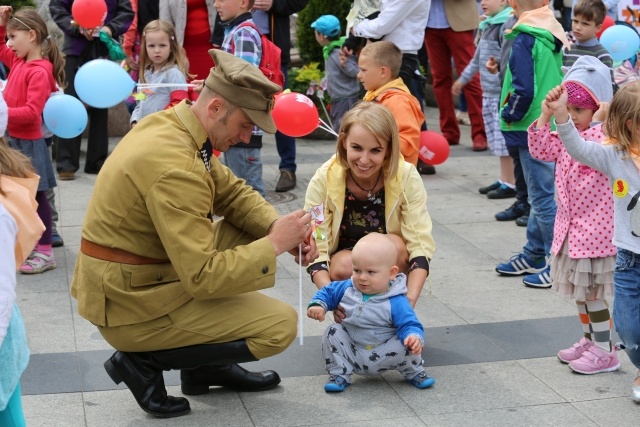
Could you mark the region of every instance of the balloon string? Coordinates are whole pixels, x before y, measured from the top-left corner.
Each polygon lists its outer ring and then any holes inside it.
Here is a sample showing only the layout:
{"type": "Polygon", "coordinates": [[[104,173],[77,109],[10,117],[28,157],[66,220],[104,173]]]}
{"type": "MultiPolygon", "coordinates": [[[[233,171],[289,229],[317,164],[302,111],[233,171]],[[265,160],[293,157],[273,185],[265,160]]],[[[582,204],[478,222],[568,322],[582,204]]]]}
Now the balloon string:
{"type": "Polygon", "coordinates": [[[317,96],[321,104],[326,117],[327,117],[328,120],[331,128],[333,128],[333,125],[330,116],[327,111],[324,103],[322,97],[317,96]]]}
{"type": "Polygon", "coordinates": [[[320,118],[319,119],[323,126],[321,126],[319,125],[320,128],[337,137],[339,136],[329,125],[320,118]]]}
{"type": "Polygon", "coordinates": [[[303,276],[302,267],[302,246],[300,243],[299,248],[299,339],[300,345],[303,345],[303,316],[302,295],[302,274],[303,276]]]}
{"type": "Polygon", "coordinates": [[[173,87],[177,86],[184,87],[197,87],[198,85],[187,83],[182,83],[184,84],[178,83],[149,83],[141,84],[137,84],[138,89],[139,88],[150,88],[169,87],[173,87]]]}

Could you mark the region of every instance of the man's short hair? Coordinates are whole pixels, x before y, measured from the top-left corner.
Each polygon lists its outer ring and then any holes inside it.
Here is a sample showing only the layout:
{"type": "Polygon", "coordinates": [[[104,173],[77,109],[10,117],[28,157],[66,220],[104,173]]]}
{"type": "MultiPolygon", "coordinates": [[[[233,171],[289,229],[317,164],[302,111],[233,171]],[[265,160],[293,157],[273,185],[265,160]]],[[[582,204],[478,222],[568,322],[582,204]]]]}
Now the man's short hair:
{"type": "Polygon", "coordinates": [[[573,17],[582,17],[582,19],[589,21],[594,21],[596,25],[600,25],[603,23],[606,16],[606,7],[602,1],[603,0],[581,0],[574,5],[573,12],[573,17]]]}
{"type": "Polygon", "coordinates": [[[387,41],[376,41],[378,42],[369,43],[362,49],[360,55],[365,55],[371,58],[374,62],[380,66],[384,66],[388,68],[393,78],[397,78],[399,76],[402,60],[402,52],[394,43],[387,41]]]}

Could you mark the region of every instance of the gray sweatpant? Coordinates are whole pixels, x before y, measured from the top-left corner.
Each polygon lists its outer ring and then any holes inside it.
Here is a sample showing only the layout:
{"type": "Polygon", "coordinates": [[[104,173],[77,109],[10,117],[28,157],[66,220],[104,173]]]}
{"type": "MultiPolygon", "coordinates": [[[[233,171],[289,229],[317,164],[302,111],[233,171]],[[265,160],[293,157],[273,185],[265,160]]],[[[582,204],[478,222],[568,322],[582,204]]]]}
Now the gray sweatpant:
{"type": "Polygon", "coordinates": [[[327,370],[330,375],[338,375],[350,382],[350,376],[354,373],[362,375],[377,375],[389,370],[398,370],[406,380],[410,380],[425,369],[422,367],[423,361],[421,355],[414,355],[409,352],[401,341],[395,336],[384,343],[369,349],[354,343],[345,328],[340,324],[334,323],[325,330],[322,342],[322,350],[327,370]]]}

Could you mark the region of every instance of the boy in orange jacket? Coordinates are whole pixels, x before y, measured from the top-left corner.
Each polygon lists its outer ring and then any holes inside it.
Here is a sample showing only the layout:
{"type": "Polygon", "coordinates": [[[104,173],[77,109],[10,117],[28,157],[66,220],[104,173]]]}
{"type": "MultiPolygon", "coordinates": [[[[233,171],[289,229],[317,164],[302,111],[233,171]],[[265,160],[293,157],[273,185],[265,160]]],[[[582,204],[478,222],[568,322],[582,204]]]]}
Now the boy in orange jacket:
{"type": "Polygon", "coordinates": [[[417,99],[411,94],[409,89],[404,83],[402,79],[398,77],[402,60],[402,51],[389,41],[379,41],[377,42],[369,43],[361,50],[358,61],[359,71],[358,78],[367,91],[364,97],[364,101],[371,101],[380,103],[389,109],[396,120],[400,136],[400,147],[404,160],[417,166],[420,143],[421,126],[425,119],[417,99]]]}

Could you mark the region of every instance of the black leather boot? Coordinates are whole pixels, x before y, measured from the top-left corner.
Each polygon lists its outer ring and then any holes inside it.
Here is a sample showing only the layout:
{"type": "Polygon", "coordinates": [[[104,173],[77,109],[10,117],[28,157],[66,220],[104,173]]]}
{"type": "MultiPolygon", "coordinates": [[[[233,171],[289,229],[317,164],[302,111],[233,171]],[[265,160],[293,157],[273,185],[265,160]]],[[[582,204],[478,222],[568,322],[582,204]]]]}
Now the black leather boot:
{"type": "Polygon", "coordinates": [[[107,373],[116,384],[124,382],[132,393],[138,404],[144,411],[154,416],[164,418],[181,416],[190,412],[190,406],[187,399],[168,396],[166,390],[162,373],[163,367],[158,365],[153,359],[152,353],[127,353],[116,351],[104,364],[107,373]]]}
{"type": "Polygon", "coordinates": [[[181,369],[182,392],[187,395],[199,395],[208,393],[210,386],[222,386],[238,391],[256,391],[269,389],[278,385],[281,380],[275,371],[249,372],[236,364],[257,360],[250,351],[244,339],[226,343],[197,345],[175,349],[153,352],[153,358],[160,364],[169,366],[173,369],[181,369]]]}
{"type": "Polygon", "coordinates": [[[194,369],[183,369],[181,372],[181,390],[184,395],[198,395],[207,394],[211,386],[220,386],[228,388],[235,391],[261,391],[270,389],[275,387],[282,381],[276,372],[271,370],[259,372],[252,372],[248,371],[236,364],[228,364],[226,365],[215,365],[205,366],[194,369]]]}

